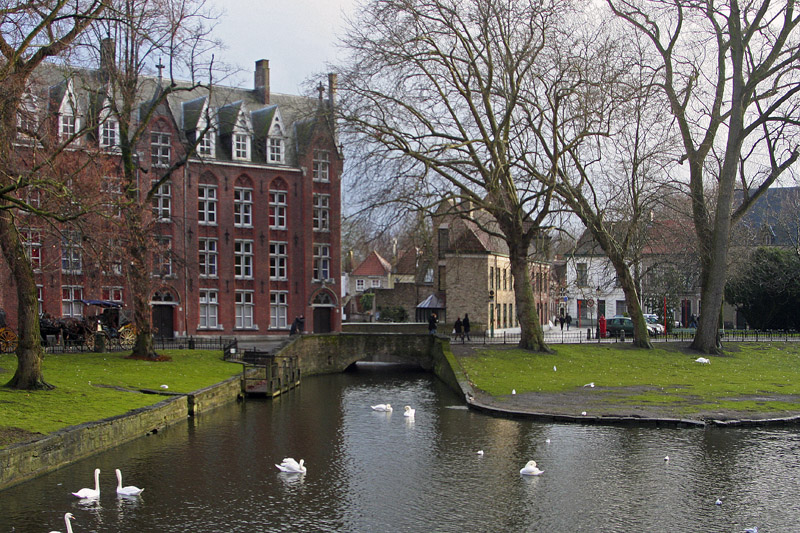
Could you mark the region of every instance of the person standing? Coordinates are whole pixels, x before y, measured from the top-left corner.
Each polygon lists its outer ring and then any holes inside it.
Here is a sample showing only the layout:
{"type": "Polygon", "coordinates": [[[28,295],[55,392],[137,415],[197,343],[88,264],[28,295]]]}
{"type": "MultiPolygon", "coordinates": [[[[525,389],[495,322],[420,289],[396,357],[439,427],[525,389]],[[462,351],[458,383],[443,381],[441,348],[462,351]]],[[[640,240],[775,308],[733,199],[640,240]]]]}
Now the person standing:
{"type": "Polygon", "coordinates": [[[463,325],[462,321],[460,317],[458,317],[454,325],[454,331],[455,337],[456,339],[460,339],[463,344],[464,340],[463,329],[463,325]]]}
{"type": "Polygon", "coordinates": [[[464,320],[463,318],[462,325],[463,331],[467,341],[470,341],[470,324],[468,316],[469,315],[465,313],[464,320]]]}
{"type": "Polygon", "coordinates": [[[436,335],[437,331],[437,326],[438,318],[436,314],[437,313],[431,313],[431,314],[428,321],[428,325],[429,333],[432,335],[436,335]]]}
{"type": "Polygon", "coordinates": [[[567,313],[566,318],[567,330],[569,330],[572,320],[571,314],[567,313]]]}

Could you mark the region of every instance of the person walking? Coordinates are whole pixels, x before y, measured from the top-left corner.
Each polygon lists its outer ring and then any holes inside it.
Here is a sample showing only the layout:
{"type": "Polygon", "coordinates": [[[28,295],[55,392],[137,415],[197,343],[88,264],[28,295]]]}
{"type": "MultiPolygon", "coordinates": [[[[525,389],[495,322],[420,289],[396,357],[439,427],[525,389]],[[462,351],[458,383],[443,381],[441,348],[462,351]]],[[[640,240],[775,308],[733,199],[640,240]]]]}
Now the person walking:
{"type": "Polygon", "coordinates": [[[569,330],[572,320],[571,314],[567,313],[566,318],[567,330],[569,330]]]}
{"type": "Polygon", "coordinates": [[[455,322],[454,327],[455,340],[456,339],[460,339],[463,344],[464,340],[463,329],[463,325],[462,321],[460,317],[459,316],[455,322]]]}
{"type": "Polygon", "coordinates": [[[437,331],[437,326],[438,318],[436,314],[437,313],[431,313],[431,314],[428,320],[428,325],[429,333],[432,335],[436,335],[437,331]]]}
{"type": "Polygon", "coordinates": [[[468,316],[469,315],[465,313],[464,320],[463,318],[462,325],[463,331],[467,341],[471,341],[470,336],[470,324],[468,316]]]}

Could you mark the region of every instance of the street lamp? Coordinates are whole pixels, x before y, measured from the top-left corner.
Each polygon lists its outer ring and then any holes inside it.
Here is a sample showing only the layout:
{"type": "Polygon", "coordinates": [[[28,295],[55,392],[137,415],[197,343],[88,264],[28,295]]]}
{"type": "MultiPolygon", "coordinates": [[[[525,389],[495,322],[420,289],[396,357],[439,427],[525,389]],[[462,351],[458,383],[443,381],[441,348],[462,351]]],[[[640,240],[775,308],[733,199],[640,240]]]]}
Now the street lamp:
{"type": "Polygon", "coordinates": [[[489,293],[490,311],[490,337],[493,338],[494,336],[494,307],[493,303],[494,295],[494,291],[490,289],[489,293]]]}
{"type": "Polygon", "coordinates": [[[599,299],[600,301],[601,288],[598,286],[596,290],[596,301],[598,318],[597,323],[597,340],[599,344],[600,342],[600,326],[599,322],[600,316],[599,299]]]}

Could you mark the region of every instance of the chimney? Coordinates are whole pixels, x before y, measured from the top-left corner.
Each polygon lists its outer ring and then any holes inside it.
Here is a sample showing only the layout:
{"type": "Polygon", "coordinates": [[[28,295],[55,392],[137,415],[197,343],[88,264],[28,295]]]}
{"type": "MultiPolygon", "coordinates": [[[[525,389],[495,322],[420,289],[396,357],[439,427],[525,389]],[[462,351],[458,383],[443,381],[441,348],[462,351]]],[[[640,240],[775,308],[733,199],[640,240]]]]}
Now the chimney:
{"type": "Polygon", "coordinates": [[[328,73],[328,102],[330,107],[333,108],[336,102],[337,84],[337,74],[333,73],[328,73]]]}
{"type": "Polygon", "coordinates": [[[100,63],[99,67],[100,73],[104,80],[108,80],[110,72],[114,65],[115,61],[115,40],[109,37],[108,38],[102,39],[100,43],[100,63]]]}
{"type": "Polygon", "coordinates": [[[255,90],[259,98],[260,102],[266,105],[270,104],[270,77],[269,60],[262,59],[255,62],[254,82],[255,90]]]}

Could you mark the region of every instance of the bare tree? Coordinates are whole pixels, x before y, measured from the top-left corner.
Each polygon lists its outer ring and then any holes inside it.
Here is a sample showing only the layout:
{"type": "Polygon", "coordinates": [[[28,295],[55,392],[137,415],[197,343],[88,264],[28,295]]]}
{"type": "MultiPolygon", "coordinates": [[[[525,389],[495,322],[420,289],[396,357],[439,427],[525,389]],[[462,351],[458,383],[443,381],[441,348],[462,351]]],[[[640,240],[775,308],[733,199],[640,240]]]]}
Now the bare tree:
{"type": "Polygon", "coordinates": [[[720,353],[718,330],[726,273],[730,229],[759,196],[796,162],[798,156],[797,127],[800,122],[799,100],[800,80],[796,67],[800,59],[799,16],[794,10],[796,1],[773,2],[764,0],[742,4],[737,0],[607,0],[614,14],[650,42],[649,64],[658,75],[658,84],[669,101],[669,107],[682,140],[684,153],[678,163],[688,162],[689,195],[699,248],[702,313],[692,348],[707,353],[720,353]],[[737,185],[743,192],[742,201],[734,204],[734,189],[737,185]]]}
{"type": "Polygon", "coordinates": [[[17,369],[8,386],[29,390],[52,388],[44,379],[42,369],[43,352],[40,339],[38,309],[33,269],[24,248],[17,225],[17,214],[28,213],[66,219],[78,214],[43,210],[37,203],[29,201],[29,190],[47,188],[63,197],[67,193],[66,181],[51,178],[61,164],[60,158],[66,146],[83,133],[78,131],[66,138],[48,137],[46,128],[40,129],[39,115],[26,106],[30,80],[34,73],[46,60],[64,55],[107,8],[108,2],[100,0],[79,2],[60,0],[43,0],[26,2],[0,1],[0,19],[2,23],[0,34],[0,156],[0,247],[16,287],[18,306],[18,324],[17,369]],[[20,157],[17,143],[19,134],[26,136],[30,146],[24,148],[29,157],[20,157]]]}
{"type": "Polygon", "coordinates": [[[340,74],[345,130],[360,139],[360,152],[351,157],[360,158],[369,178],[359,190],[365,203],[380,207],[392,202],[432,212],[445,203],[454,206],[454,214],[468,219],[487,232],[503,239],[508,246],[515,293],[517,318],[522,330],[521,347],[547,351],[534,302],[529,269],[529,256],[533,244],[551,225],[555,210],[552,194],[555,166],[542,149],[542,141],[560,135],[578,143],[595,134],[595,124],[586,116],[567,118],[557,125],[562,129],[540,136],[531,132],[530,124],[541,124],[546,114],[559,112],[549,97],[577,98],[584,81],[579,75],[560,87],[565,93],[554,94],[540,88],[544,80],[562,75],[569,78],[569,65],[556,61],[563,49],[579,46],[572,28],[562,23],[577,14],[562,0],[536,1],[374,0],[366,5],[344,41],[353,58],[340,74]],[[480,213],[489,213],[494,222],[488,225],[480,213]]]}

